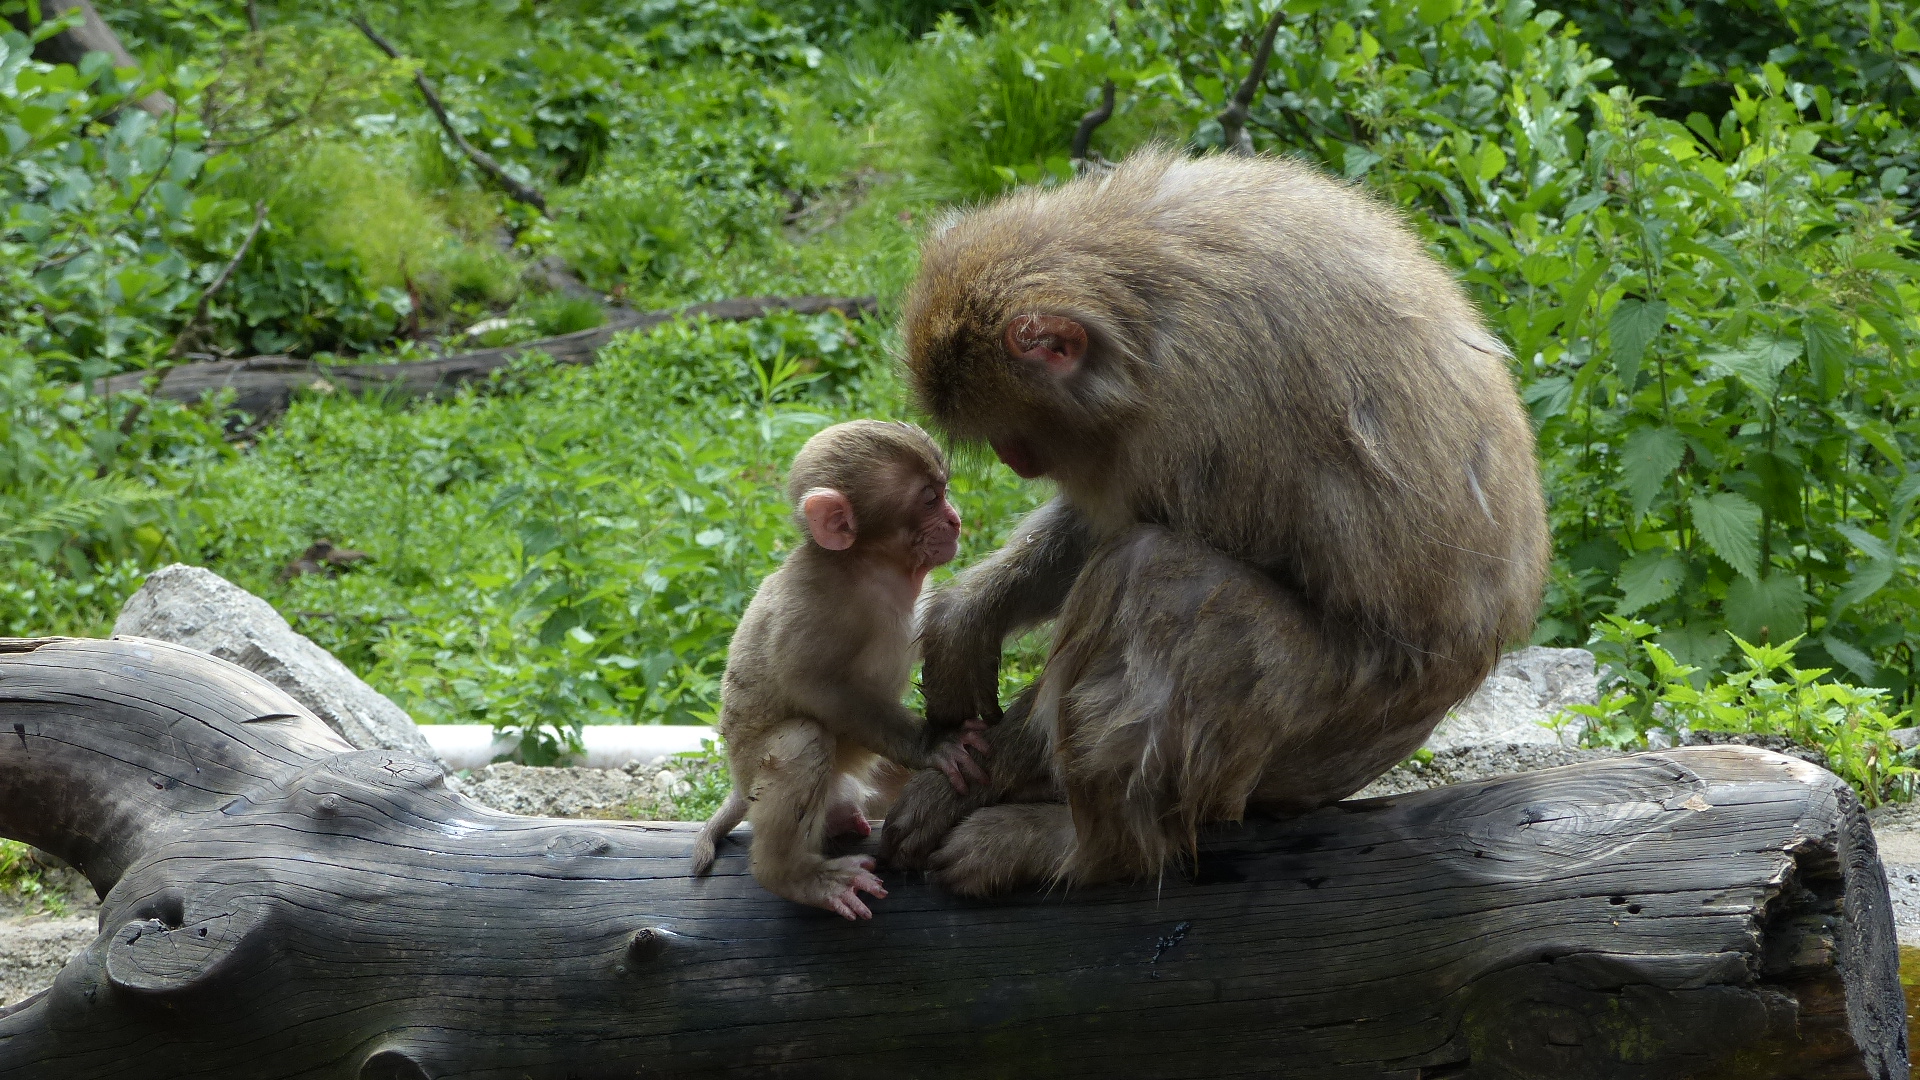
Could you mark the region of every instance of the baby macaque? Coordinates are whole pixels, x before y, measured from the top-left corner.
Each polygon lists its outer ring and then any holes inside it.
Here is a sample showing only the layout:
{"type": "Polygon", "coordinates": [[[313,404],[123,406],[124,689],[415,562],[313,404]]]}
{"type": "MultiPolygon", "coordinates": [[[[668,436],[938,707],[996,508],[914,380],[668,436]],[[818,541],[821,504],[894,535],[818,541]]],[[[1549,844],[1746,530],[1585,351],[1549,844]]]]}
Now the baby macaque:
{"type": "Polygon", "coordinates": [[[910,769],[938,767],[958,792],[987,776],[970,751],[987,752],[980,722],[930,739],[923,719],[901,704],[914,660],[914,606],[929,571],[955,558],[961,520],[946,498],[948,470],[942,453],[925,433],[911,424],[858,420],[824,429],[803,445],[790,470],[787,491],[804,540],[762,584],[737,626],[723,679],[719,728],[728,750],[733,789],[726,803],[702,829],[692,855],[696,875],[710,870],[718,841],[744,818],[753,825],[750,866],[761,886],[778,895],[858,920],[873,917],[859,894],[887,895],[869,856],[826,857],[828,837],[871,834],[863,809],[873,768],[884,758],[910,769]]]}

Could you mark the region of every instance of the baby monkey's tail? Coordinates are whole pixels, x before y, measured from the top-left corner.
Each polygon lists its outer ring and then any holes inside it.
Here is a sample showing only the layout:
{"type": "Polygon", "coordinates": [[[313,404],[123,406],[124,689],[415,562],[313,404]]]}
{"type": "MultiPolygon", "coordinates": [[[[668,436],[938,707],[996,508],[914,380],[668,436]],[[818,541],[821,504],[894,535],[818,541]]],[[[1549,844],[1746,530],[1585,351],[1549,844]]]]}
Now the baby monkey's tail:
{"type": "Polygon", "coordinates": [[[715,860],[718,841],[724,837],[745,818],[748,803],[736,787],[731,790],[725,803],[704,825],[697,837],[692,853],[693,871],[696,876],[704,876],[710,869],[715,860]]]}

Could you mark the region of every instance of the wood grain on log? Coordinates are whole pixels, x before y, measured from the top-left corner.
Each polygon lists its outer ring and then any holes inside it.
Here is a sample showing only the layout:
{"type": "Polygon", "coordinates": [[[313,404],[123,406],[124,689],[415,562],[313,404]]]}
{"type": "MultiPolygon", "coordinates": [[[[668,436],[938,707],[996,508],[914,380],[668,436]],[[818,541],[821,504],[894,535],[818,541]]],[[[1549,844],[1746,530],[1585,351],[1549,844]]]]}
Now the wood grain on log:
{"type": "Polygon", "coordinates": [[[240,668],[172,645],[119,638],[0,645],[0,831],[67,857],[106,893],[100,938],[43,994],[0,1015],[0,1077],[1023,1077],[1774,1078],[1907,1077],[1905,1028],[1885,882],[1860,805],[1834,776],[1794,759],[1745,747],[1694,747],[1329,808],[1301,819],[1221,829],[1207,839],[1192,877],[987,903],[956,900],[896,873],[873,921],[854,924],[770,897],[754,885],[734,844],[711,879],[686,877],[692,826],[530,819],[489,811],[448,792],[436,766],[385,751],[354,751],[280,691],[240,668]]]}
{"type": "MultiPolygon", "coordinates": [[[[529,353],[541,352],[562,363],[591,364],[596,351],[621,332],[647,329],[684,316],[736,321],[761,317],[776,310],[815,315],[832,309],[853,317],[873,312],[875,298],[808,297],[731,299],[672,311],[637,312],[624,309],[613,311],[604,325],[564,335],[424,361],[388,364],[327,364],[281,356],[258,356],[245,359],[184,364],[165,369],[150,392],[164,399],[192,403],[209,393],[229,388],[235,390],[235,407],[260,420],[284,411],[295,393],[308,390],[354,393],[381,392],[404,398],[445,396],[467,382],[483,379],[529,353]]],[[[139,389],[154,375],[148,372],[126,372],[93,383],[94,393],[106,394],[139,389]]]]}

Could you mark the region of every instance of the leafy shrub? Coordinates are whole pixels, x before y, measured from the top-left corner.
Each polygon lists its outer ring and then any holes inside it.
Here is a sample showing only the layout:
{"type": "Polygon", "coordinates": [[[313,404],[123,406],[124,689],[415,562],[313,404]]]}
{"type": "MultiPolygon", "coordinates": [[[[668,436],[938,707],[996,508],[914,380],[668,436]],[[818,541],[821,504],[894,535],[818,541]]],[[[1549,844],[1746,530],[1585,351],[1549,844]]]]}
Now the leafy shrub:
{"type": "Polygon", "coordinates": [[[190,502],[182,502],[215,464],[231,455],[207,409],[191,409],[136,394],[108,399],[86,396],[78,385],[47,381],[15,341],[0,336],[0,625],[6,633],[28,636],[53,632],[101,632],[139,581],[139,568],[176,553],[198,525],[190,502]]]}
{"type": "MultiPolygon", "coordinates": [[[[169,350],[181,316],[191,309],[211,273],[204,254],[237,246],[244,208],[238,203],[194,197],[189,189],[208,165],[194,120],[177,114],[160,121],[138,108],[118,108],[153,89],[134,73],[115,73],[105,55],[95,54],[78,67],[34,62],[28,37],[10,30],[0,34],[0,297],[0,328],[21,340],[46,366],[74,379],[153,364],[169,350]]],[[[63,25],[52,22],[37,32],[50,33],[63,25]]]]}
{"type": "Polygon", "coordinates": [[[1823,88],[1837,99],[1876,101],[1910,117],[1917,89],[1908,71],[1920,46],[1909,7],[1866,0],[1662,0],[1652,3],[1621,3],[1616,0],[1576,0],[1558,7],[1581,26],[1596,52],[1608,57],[1634,93],[1660,99],[1653,107],[1675,120],[1697,112],[1716,117],[1731,107],[1736,87],[1757,85],[1767,64],[1777,65],[1794,80],[1823,88]]]}
{"type": "Polygon", "coordinates": [[[994,193],[1016,184],[1069,178],[1073,173],[1068,158],[1072,134],[1112,65],[1109,54],[1117,50],[1097,11],[1088,4],[993,15],[985,29],[976,32],[950,13],[942,16],[928,36],[920,103],[934,152],[944,162],[960,197],[994,193]]]}
{"type": "Polygon", "coordinates": [[[1584,721],[1584,741],[1589,745],[1640,749],[1656,731],[1672,744],[1688,732],[1738,732],[1781,736],[1824,751],[1829,768],[1851,784],[1870,806],[1892,799],[1912,798],[1915,752],[1903,748],[1892,734],[1910,714],[1905,711],[1890,715],[1881,707],[1889,692],[1823,680],[1829,669],[1803,669],[1793,665],[1797,638],[1775,646],[1755,645],[1731,635],[1741,655],[1741,668],[1699,687],[1700,668],[1682,663],[1654,640],[1654,626],[1612,615],[1603,622],[1596,643],[1618,680],[1598,705],[1572,707],[1569,712],[1584,721]]]}

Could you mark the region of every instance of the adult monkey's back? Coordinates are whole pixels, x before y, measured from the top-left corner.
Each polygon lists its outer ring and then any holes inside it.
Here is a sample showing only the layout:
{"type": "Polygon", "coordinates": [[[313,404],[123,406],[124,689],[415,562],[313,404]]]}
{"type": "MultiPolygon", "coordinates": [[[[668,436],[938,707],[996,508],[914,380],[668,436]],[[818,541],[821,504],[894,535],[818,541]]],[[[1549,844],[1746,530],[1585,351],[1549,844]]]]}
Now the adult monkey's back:
{"type": "Polygon", "coordinates": [[[908,361],[919,404],[954,439],[987,443],[1017,473],[1054,479],[1060,496],[1028,517],[1006,546],[933,597],[926,611],[924,687],[930,723],[995,716],[998,658],[1007,635],[1057,614],[1053,651],[1036,686],[993,732],[992,785],[960,798],[940,776],[921,774],[889,817],[882,852],[898,865],[931,865],[949,887],[972,894],[1056,879],[1080,883],[1155,873],[1209,821],[1238,819],[1249,808],[1296,813],[1348,796],[1418,747],[1447,710],[1485,678],[1503,644],[1525,635],[1536,615],[1548,546],[1531,432],[1499,344],[1457,285],[1390,210],[1297,161],[1146,152],[1104,177],[1014,195],[962,217],[930,238],[903,317],[908,361]]]}

